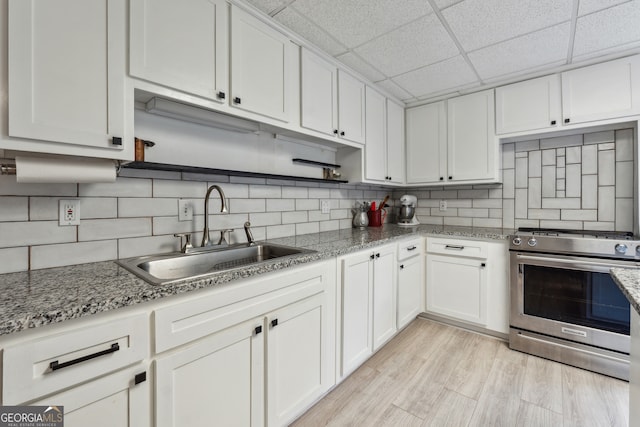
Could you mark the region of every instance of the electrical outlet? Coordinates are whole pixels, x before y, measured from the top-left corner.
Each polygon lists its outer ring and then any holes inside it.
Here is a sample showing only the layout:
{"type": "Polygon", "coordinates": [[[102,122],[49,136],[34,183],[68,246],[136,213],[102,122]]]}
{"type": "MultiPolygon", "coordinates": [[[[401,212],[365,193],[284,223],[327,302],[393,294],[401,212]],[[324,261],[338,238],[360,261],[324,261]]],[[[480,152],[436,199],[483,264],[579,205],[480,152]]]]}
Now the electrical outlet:
{"type": "Polygon", "coordinates": [[[179,221],[189,221],[193,219],[193,206],[190,200],[179,199],[178,201],[179,217],[179,221]]]}
{"type": "Polygon", "coordinates": [[[330,212],[330,200],[321,200],[320,205],[321,203],[321,213],[324,214],[329,214],[330,212]]]}
{"type": "Polygon", "coordinates": [[[446,211],[447,209],[447,201],[445,200],[440,200],[439,205],[439,211],[446,211]]]}
{"type": "Polygon", "coordinates": [[[59,225],[61,226],[80,225],[80,199],[60,199],[59,202],[59,225]]]}

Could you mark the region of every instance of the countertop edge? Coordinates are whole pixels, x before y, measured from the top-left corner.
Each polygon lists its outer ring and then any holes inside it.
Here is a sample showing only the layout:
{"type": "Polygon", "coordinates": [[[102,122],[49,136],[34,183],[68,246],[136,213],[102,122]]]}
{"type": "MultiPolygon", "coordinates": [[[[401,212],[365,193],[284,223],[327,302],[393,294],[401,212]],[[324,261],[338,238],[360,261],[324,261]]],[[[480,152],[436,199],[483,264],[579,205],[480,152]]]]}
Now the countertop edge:
{"type": "Polygon", "coordinates": [[[610,274],[615,282],[626,297],[633,308],[640,314],[640,269],[624,268],[611,268],[610,274]]]}

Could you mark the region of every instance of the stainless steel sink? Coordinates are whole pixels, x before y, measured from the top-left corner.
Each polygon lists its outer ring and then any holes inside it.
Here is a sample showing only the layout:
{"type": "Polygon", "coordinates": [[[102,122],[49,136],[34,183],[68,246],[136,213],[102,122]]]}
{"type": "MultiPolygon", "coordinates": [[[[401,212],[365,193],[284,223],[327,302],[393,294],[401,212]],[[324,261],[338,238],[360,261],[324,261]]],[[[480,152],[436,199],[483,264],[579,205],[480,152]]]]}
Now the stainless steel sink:
{"type": "Polygon", "coordinates": [[[199,278],[208,274],[234,269],[240,267],[259,264],[273,259],[302,254],[316,252],[311,250],[265,243],[256,243],[252,244],[240,244],[227,246],[204,251],[186,254],[183,253],[153,256],[145,256],[117,261],[118,264],[150,283],[156,285],[166,284],[187,279],[199,278]]]}

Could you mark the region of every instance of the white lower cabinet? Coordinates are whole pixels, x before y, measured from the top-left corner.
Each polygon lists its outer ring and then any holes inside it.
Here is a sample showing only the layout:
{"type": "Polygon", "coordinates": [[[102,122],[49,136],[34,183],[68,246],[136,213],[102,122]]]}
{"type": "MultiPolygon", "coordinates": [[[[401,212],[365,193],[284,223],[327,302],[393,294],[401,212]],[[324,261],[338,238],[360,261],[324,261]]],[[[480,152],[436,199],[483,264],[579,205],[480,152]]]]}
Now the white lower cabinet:
{"type": "Polygon", "coordinates": [[[342,316],[341,320],[342,328],[341,345],[342,349],[341,368],[341,376],[345,376],[354,370],[367,359],[370,355],[396,333],[395,262],[396,252],[395,245],[387,245],[370,250],[360,252],[340,258],[342,272],[342,316]]]}
{"type": "Polygon", "coordinates": [[[167,351],[156,358],[156,423],[157,427],[208,425],[233,426],[284,426],[291,422],[325,393],[335,382],[334,314],[330,314],[333,301],[328,263],[319,263],[235,285],[225,289],[156,310],[156,348],[167,351]]]}
{"type": "Polygon", "coordinates": [[[397,328],[402,328],[412,321],[418,314],[424,311],[424,263],[423,238],[400,243],[398,253],[397,307],[397,328]]]}

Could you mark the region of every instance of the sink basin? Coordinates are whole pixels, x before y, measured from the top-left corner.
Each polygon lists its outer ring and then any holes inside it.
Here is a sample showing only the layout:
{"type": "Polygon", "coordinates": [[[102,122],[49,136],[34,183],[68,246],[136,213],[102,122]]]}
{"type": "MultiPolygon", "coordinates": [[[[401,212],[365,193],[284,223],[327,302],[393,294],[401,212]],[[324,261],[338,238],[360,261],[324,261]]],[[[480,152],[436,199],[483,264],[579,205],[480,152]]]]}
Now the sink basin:
{"type": "Polygon", "coordinates": [[[150,283],[156,285],[166,284],[186,279],[197,278],[209,274],[234,269],[240,267],[259,264],[269,260],[295,255],[316,252],[311,250],[265,243],[255,243],[251,245],[247,244],[232,245],[200,252],[138,257],[118,261],[118,264],[150,283]]]}

